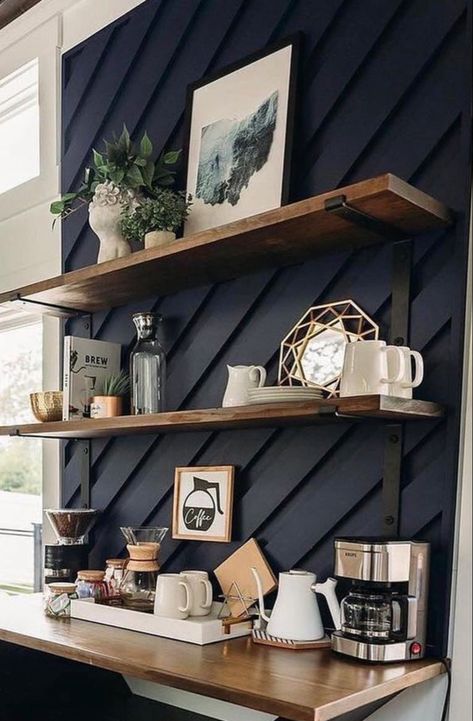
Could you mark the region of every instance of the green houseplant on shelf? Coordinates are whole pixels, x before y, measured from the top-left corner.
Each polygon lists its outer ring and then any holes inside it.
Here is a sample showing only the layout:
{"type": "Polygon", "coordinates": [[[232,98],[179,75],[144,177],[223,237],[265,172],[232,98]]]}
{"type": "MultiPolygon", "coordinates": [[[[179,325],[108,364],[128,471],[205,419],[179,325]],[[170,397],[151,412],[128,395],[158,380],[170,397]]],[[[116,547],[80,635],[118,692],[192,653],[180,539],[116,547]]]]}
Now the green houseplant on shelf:
{"type": "Polygon", "coordinates": [[[92,398],[90,418],[99,418],[114,417],[123,415],[123,397],[129,394],[129,375],[123,370],[116,374],[112,374],[106,378],[103,384],[101,395],[96,395],[92,398]]]}
{"type": "Polygon", "coordinates": [[[103,153],[93,150],[92,161],[85,171],[84,179],[77,191],[68,193],[50,205],[50,212],[58,218],[66,218],[84,204],[89,206],[89,224],[99,239],[100,243],[98,263],[131,254],[131,248],[121,229],[121,216],[123,209],[131,212],[145,199],[157,198],[162,188],[170,186],[174,183],[175,175],[173,168],[180,158],[180,150],[163,153],[158,158],[153,160],[153,145],[147,133],[143,134],[139,143],[133,142],[125,125],[121,135],[113,138],[111,142],[106,141],[103,153]]]}
{"type": "Polygon", "coordinates": [[[188,215],[191,200],[186,198],[185,192],[179,192],[166,188],[157,188],[154,197],[144,199],[135,207],[125,206],[122,211],[121,222],[121,229],[124,236],[128,241],[136,241],[144,243],[145,248],[156,247],[173,241],[176,237],[176,230],[180,228],[188,215]]]}

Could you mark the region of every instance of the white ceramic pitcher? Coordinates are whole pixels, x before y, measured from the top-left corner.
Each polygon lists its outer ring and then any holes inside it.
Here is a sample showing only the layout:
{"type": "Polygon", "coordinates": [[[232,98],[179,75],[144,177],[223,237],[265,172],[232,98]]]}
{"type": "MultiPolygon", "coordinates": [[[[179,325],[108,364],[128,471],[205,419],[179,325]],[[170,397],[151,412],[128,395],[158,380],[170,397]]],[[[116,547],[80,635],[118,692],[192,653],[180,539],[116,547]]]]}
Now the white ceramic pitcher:
{"type": "Polygon", "coordinates": [[[248,390],[264,386],[266,379],[266,370],[261,366],[250,366],[238,365],[236,366],[227,366],[228,374],[228,381],[222,404],[223,407],[228,407],[248,405],[248,390]]]}
{"type": "Polygon", "coordinates": [[[257,588],[261,616],[268,623],[266,631],[269,635],[286,640],[303,641],[313,641],[322,639],[325,633],[320,614],[316,593],[320,593],[325,596],[336,630],[340,630],[340,605],[335,593],[337,582],[334,578],[327,579],[324,584],[316,583],[316,574],[302,570],[292,570],[280,573],[278,593],[275,604],[270,616],[265,614],[261,580],[256,569],[252,568],[257,588]]]}

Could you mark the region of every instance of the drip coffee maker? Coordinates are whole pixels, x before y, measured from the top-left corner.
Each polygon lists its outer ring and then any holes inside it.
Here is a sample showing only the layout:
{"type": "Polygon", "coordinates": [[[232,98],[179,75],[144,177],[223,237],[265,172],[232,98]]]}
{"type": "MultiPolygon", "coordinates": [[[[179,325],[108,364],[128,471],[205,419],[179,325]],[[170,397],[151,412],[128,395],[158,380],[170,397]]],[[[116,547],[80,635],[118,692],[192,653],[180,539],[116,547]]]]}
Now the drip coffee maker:
{"type": "Polygon", "coordinates": [[[169,528],[153,527],[120,527],[127,542],[129,557],[126,562],[123,578],[119,587],[119,594],[124,606],[134,610],[145,612],[153,612],[158,572],[160,567],[159,562],[159,555],[161,543],[169,528]]]}
{"type": "Polygon", "coordinates": [[[335,541],[335,574],[339,579],[350,579],[351,588],[341,603],[341,627],[332,636],[332,647],[334,651],[367,661],[386,662],[422,658],[425,654],[430,545],[424,542],[362,538],[358,539],[339,539],[335,541]]]}

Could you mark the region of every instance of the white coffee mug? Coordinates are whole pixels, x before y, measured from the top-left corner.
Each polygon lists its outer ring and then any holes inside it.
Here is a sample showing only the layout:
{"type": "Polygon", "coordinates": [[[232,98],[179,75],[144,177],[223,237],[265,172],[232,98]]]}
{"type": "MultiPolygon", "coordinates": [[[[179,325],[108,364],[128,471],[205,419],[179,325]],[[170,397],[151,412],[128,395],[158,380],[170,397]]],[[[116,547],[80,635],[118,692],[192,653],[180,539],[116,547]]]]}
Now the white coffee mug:
{"type": "MultiPolygon", "coordinates": [[[[393,383],[390,387],[389,394],[396,397],[407,398],[411,399],[413,395],[412,389],[417,387],[422,383],[424,375],[424,365],[422,355],[417,351],[412,350],[408,347],[400,346],[399,348],[404,357],[405,363],[405,371],[399,383],[393,383]],[[411,358],[414,362],[415,370],[413,379],[412,366],[411,358]]],[[[392,355],[388,357],[388,368],[391,375],[395,374],[397,367],[397,359],[392,355]]]]}
{"type": "Polygon", "coordinates": [[[248,404],[248,390],[264,386],[266,379],[266,370],[261,366],[249,366],[239,365],[237,366],[227,366],[228,374],[228,380],[222,404],[223,407],[227,407],[240,406],[248,404]]]}
{"type": "Polygon", "coordinates": [[[157,583],[154,607],[154,614],[158,616],[183,620],[189,616],[192,605],[192,592],[189,582],[179,574],[169,574],[159,574],[157,583]]]}
{"type": "Polygon", "coordinates": [[[190,616],[205,616],[209,614],[212,606],[213,598],[213,593],[212,586],[208,578],[208,573],[204,571],[192,570],[187,570],[180,573],[190,585],[192,594],[192,604],[190,612],[190,616]]]}
{"type": "Polygon", "coordinates": [[[379,340],[359,341],[346,344],[340,388],[340,397],[376,394],[389,394],[391,385],[400,382],[405,372],[405,357],[399,347],[386,345],[385,341],[379,340]],[[389,377],[388,358],[397,359],[397,372],[389,377]]]}

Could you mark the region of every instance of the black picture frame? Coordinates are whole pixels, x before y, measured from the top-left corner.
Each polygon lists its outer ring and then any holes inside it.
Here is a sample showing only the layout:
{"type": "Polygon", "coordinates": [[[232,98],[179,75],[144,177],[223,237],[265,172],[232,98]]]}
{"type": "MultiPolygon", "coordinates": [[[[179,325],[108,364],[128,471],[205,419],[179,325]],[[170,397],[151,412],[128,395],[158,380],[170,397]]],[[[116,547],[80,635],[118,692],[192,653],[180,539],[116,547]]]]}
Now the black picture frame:
{"type": "Polygon", "coordinates": [[[304,36],[303,32],[297,32],[265,47],[245,57],[191,83],[187,86],[184,128],[183,161],[183,175],[187,186],[188,179],[190,144],[194,95],[195,91],[266,57],[284,48],[292,46],[288,87],[287,114],[285,134],[280,206],[288,204],[291,199],[291,189],[293,178],[293,168],[299,82],[299,68],[304,36]]]}

